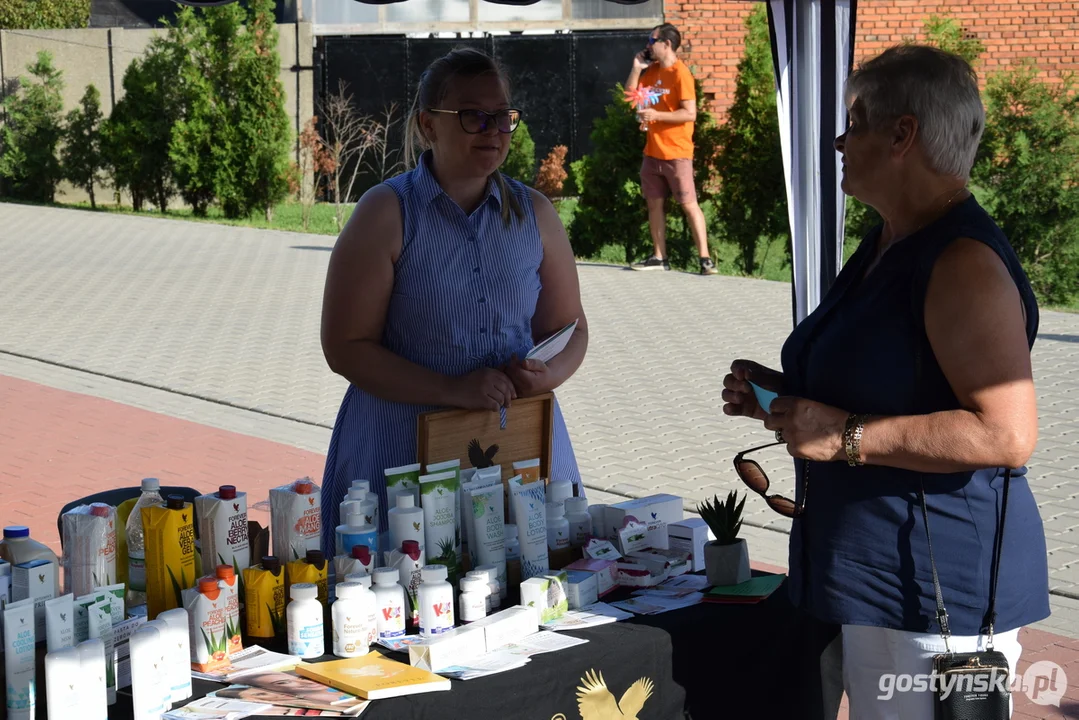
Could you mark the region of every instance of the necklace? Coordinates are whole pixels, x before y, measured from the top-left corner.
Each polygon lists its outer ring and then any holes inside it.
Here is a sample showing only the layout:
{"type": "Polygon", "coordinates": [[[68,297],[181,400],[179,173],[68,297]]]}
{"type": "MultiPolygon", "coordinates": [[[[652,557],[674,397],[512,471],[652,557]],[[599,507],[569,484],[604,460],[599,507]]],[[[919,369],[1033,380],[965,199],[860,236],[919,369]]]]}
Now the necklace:
{"type": "Polygon", "coordinates": [[[873,265],[875,266],[881,259],[887,250],[896,243],[915,234],[925,227],[933,221],[940,218],[951,204],[966,188],[965,185],[958,188],[934,214],[927,220],[919,226],[905,235],[894,239],[885,246],[879,239],[876,256],[873,265]]]}

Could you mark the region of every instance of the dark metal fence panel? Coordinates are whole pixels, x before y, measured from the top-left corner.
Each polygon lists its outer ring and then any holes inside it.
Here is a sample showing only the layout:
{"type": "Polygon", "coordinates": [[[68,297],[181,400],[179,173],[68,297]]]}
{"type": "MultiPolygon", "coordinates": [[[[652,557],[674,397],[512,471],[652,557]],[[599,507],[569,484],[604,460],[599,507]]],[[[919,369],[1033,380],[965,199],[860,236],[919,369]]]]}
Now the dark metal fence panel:
{"type": "MultiPolygon", "coordinates": [[[[320,36],[316,53],[316,100],[321,100],[337,90],[340,79],[346,81],[358,113],[380,116],[394,102],[398,108],[398,117],[404,118],[410,106],[421,74],[431,62],[455,47],[472,46],[495,55],[510,76],[514,105],[521,109],[536,145],[537,166],[555,145],[567,145],[569,162],[591,151],[589,136],[594,120],[603,116],[614,84],[625,81],[633,54],[644,47],[647,32],[599,31],[548,35],[511,35],[471,39],[409,38],[398,36],[320,36]]],[[[391,137],[391,146],[398,151],[402,148],[404,123],[400,122],[391,137]]],[[[378,180],[368,173],[357,184],[357,194],[378,180]]]]}

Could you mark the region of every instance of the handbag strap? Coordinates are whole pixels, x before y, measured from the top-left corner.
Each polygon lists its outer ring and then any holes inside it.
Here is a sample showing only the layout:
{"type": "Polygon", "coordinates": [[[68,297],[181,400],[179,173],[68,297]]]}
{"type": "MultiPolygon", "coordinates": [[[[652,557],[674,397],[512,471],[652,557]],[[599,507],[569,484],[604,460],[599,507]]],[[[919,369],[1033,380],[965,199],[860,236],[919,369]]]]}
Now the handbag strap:
{"type": "MultiPolygon", "coordinates": [[[[1006,468],[1004,477],[999,527],[995,537],[990,586],[990,594],[987,612],[988,624],[987,648],[992,650],[995,619],[995,601],[1003,544],[1003,537],[1009,488],[1012,470],[1006,468]]],[[[947,613],[944,603],[932,546],[926,497],[923,482],[919,490],[923,519],[926,532],[935,594],[936,612],[941,634],[945,642],[946,652],[951,652],[948,640],[951,634],[947,613]]]]}

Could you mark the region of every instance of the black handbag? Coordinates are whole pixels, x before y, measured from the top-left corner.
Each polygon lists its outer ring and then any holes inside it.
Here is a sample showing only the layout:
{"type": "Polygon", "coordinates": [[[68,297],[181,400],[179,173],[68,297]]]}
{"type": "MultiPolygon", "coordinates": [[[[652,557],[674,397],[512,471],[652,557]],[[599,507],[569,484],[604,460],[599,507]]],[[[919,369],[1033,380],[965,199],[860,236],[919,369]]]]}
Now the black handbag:
{"type": "Polygon", "coordinates": [[[1008,662],[1004,654],[993,649],[993,637],[995,617],[995,601],[1011,471],[1007,469],[1004,478],[999,531],[996,536],[987,616],[988,626],[986,651],[963,653],[951,652],[948,640],[951,634],[933,553],[929,529],[929,521],[924,486],[919,490],[930,558],[936,601],[936,611],[941,633],[945,643],[946,652],[933,657],[935,684],[932,689],[935,695],[935,720],[1008,720],[1010,716],[1010,688],[1011,680],[1008,662]]]}

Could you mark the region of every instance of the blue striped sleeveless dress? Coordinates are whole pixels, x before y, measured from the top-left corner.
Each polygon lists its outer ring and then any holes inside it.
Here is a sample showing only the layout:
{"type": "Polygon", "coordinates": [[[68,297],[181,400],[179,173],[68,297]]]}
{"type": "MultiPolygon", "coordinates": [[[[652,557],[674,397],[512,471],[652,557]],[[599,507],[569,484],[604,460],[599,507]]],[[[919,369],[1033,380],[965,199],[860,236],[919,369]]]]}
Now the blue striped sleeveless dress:
{"type": "MultiPolygon", "coordinates": [[[[534,346],[531,323],[541,288],[539,272],[543,249],[528,188],[506,177],[507,187],[524,209],[525,221],[514,219],[507,228],[501,216],[502,195],[493,181],[482,204],[469,216],[444,193],[428,167],[429,151],[413,169],[386,182],[398,196],[403,218],[403,240],[383,332],[382,346],[406,359],[438,373],[459,377],[482,367],[499,367],[515,354],[521,358],[534,346]]],[[[417,462],[417,415],[436,407],[382,401],[350,384],[338,412],[327,453],[322,492],[323,549],[332,557],[340,504],[354,479],[367,479],[380,496],[380,532],[388,527],[384,469],[417,462]]],[[[560,408],[555,404],[551,477],[573,482],[579,495],[584,495],[572,446],[560,408]]]]}

